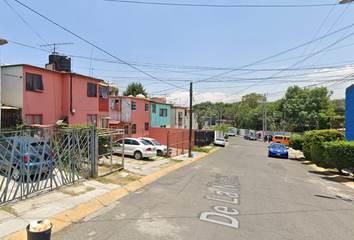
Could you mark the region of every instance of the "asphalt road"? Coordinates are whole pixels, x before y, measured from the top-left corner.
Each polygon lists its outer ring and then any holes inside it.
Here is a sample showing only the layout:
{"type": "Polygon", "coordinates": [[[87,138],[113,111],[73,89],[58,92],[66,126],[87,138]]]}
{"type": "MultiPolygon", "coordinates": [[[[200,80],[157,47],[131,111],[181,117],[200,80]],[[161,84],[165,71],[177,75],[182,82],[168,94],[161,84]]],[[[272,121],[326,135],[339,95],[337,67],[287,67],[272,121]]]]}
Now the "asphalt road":
{"type": "Polygon", "coordinates": [[[354,189],[331,180],[311,167],[296,160],[271,158],[267,158],[267,144],[261,142],[244,140],[240,138],[230,138],[230,145],[191,164],[177,170],[145,186],[141,191],[130,194],[115,203],[54,235],[51,239],[86,239],[152,239],[156,240],[163,239],[272,239],[353,239],[354,233],[353,223],[354,219],[354,189]]]}

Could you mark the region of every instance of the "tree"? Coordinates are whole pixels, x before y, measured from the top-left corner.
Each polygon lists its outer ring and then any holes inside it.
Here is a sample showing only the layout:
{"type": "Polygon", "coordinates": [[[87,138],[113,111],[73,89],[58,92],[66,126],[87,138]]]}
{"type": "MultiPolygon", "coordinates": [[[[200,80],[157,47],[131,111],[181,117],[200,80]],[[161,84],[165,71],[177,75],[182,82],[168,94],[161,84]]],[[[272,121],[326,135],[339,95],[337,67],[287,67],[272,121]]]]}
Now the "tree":
{"type": "Polygon", "coordinates": [[[144,87],[141,83],[136,83],[132,82],[134,83],[130,83],[126,89],[127,90],[123,92],[123,96],[127,96],[131,95],[135,97],[139,94],[141,94],[145,96],[147,99],[148,95],[145,88],[144,87]]]}

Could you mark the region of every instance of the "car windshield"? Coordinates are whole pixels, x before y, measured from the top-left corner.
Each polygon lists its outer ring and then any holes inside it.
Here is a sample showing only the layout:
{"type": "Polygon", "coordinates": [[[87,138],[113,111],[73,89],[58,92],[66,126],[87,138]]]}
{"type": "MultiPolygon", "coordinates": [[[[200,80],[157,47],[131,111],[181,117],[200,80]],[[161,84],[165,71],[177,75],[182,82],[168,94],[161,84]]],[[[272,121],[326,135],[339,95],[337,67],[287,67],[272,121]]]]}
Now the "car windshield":
{"type": "Polygon", "coordinates": [[[282,149],[286,149],[286,146],[281,144],[271,144],[270,148],[271,146],[271,148],[282,149]]]}
{"type": "Polygon", "coordinates": [[[151,141],[157,146],[161,146],[163,144],[160,144],[157,140],[153,139],[151,141]]]}
{"type": "Polygon", "coordinates": [[[224,139],[220,138],[216,138],[216,141],[224,141],[224,139]]]}

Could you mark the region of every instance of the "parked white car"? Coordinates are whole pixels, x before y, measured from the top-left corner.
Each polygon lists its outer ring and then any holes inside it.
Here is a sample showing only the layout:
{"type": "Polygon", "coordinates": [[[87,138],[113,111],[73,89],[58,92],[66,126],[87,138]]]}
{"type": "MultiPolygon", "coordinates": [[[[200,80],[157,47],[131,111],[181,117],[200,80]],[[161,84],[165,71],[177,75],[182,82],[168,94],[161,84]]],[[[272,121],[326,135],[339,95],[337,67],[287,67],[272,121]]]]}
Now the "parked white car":
{"type": "MultiPolygon", "coordinates": [[[[167,146],[165,145],[163,145],[156,140],[152,138],[141,137],[138,139],[141,139],[156,147],[157,155],[162,156],[167,155],[167,146]]],[[[172,150],[170,147],[170,155],[172,151],[172,150]]]]}
{"type": "Polygon", "coordinates": [[[216,145],[225,147],[226,143],[226,140],[223,138],[217,138],[214,140],[214,144],[216,147],[216,145]]]}
{"type": "MultiPolygon", "coordinates": [[[[157,154],[156,147],[141,139],[131,138],[125,138],[124,141],[124,153],[125,155],[134,156],[135,159],[139,160],[143,158],[155,157],[157,154]]],[[[121,147],[113,147],[113,152],[115,153],[122,154],[123,150],[123,139],[118,139],[120,140],[115,141],[115,143],[119,143],[121,147]]]]}

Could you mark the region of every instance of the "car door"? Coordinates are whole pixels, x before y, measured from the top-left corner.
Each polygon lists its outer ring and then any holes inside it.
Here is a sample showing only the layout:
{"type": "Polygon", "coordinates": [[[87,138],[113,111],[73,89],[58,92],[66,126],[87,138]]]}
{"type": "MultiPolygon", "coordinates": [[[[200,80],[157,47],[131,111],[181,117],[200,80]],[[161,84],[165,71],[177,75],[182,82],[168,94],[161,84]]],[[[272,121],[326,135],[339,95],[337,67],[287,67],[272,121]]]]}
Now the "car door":
{"type": "Polygon", "coordinates": [[[114,145],[113,143],[112,150],[115,154],[116,153],[122,154],[123,142],[123,140],[121,139],[117,141],[116,141],[114,145]],[[119,145],[119,146],[116,145],[120,144],[119,145]]]}
{"type": "Polygon", "coordinates": [[[134,145],[132,143],[132,139],[124,139],[124,154],[131,156],[133,155],[134,145]]]}

